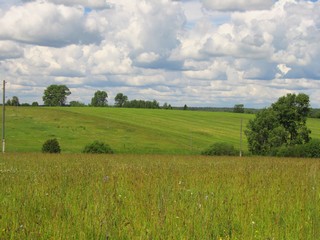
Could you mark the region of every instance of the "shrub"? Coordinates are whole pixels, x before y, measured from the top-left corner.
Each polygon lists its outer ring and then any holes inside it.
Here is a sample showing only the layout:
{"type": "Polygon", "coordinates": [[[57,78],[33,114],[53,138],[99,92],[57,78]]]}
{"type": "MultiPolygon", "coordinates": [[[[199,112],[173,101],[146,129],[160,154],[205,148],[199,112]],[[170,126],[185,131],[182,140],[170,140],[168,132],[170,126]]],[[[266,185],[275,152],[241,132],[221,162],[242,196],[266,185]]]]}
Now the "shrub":
{"type": "Polygon", "coordinates": [[[283,145],[282,147],[276,148],[271,151],[269,155],[273,156],[282,157],[298,157],[299,155],[300,150],[297,148],[300,148],[300,146],[287,146],[283,145]]]}
{"type": "Polygon", "coordinates": [[[320,140],[316,139],[314,139],[307,143],[301,146],[304,146],[302,147],[304,151],[304,156],[307,157],[316,158],[320,158],[320,140]]]}
{"type": "Polygon", "coordinates": [[[217,142],[219,143],[215,143],[212,145],[207,149],[202,152],[202,155],[206,155],[215,156],[213,155],[222,156],[233,156],[238,155],[238,151],[236,150],[232,144],[221,142],[217,142]]]}
{"type": "Polygon", "coordinates": [[[271,155],[275,155],[279,157],[297,157],[316,158],[320,158],[320,140],[312,140],[307,143],[298,145],[290,146],[283,146],[275,150],[271,155]]]}
{"type": "Polygon", "coordinates": [[[58,139],[51,139],[47,140],[43,145],[42,148],[42,152],[45,153],[60,153],[61,151],[59,144],[60,143],[56,140],[58,139]]]}
{"type": "Polygon", "coordinates": [[[93,143],[86,145],[83,151],[83,153],[87,153],[102,154],[107,153],[111,154],[114,153],[112,149],[111,149],[109,145],[99,141],[94,141],[93,143]]]}

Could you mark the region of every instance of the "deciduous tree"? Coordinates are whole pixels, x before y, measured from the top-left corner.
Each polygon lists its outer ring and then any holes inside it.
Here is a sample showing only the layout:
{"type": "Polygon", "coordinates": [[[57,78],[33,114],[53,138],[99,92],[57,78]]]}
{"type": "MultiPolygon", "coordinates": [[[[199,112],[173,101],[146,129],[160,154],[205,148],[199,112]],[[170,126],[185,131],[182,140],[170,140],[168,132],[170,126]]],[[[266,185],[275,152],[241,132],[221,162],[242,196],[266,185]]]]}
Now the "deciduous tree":
{"type": "Polygon", "coordinates": [[[233,112],[238,113],[244,113],[244,105],[242,104],[238,104],[234,105],[234,107],[233,112]]]}
{"type": "Polygon", "coordinates": [[[67,96],[69,96],[71,93],[69,89],[66,85],[51,85],[44,91],[43,100],[45,105],[50,106],[64,106],[66,102],[67,96]]]}
{"type": "Polygon", "coordinates": [[[119,107],[123,107],[124,104],[126,104],[124,103],[128,101],[128,97],[122,93],[118,93],[115,98],[114,101],[115,99],[115,106],[119,107]]]}
{"type": "Polygon", "coordinates": [[[107,101],[108,103],[107,99],[108,95],[105,91],[101,91],[99,90],[94,93],[94,96],[91,101],[91,106],[98,107],[102,107],[107,106],[107,101]]]}
{"type": "Polygon", "coordinates": [[[249,150],[255,154],[260,154],[264,155],[269,153],[275,149],[284,146],[292,146],[298,144],[303,144],[309,142],[311,131],[306,126],[306,122],[307,116],[310,110],[309,99],[308,95],[304,94],[288,94],[280,98],[268,108],[265,109],[257,113],[255,119],[249,121],[245,133],[248,139],[249,150]]]}

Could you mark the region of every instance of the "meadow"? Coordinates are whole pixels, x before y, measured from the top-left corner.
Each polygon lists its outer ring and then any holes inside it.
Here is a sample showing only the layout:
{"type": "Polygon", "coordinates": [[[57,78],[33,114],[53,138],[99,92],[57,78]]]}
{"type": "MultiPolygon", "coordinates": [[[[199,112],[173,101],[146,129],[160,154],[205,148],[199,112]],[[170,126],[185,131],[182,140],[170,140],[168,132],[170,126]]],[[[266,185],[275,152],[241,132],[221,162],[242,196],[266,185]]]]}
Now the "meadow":
{"type": "Polygon", "coordinates": [[[251,157],[212,157],[177,155],[134,155],[130,154],[104,155],[67,154],[55,155],[28,153],[10,154],[1,155],[0,166],[0,239],[211,239],[215,240],[246,239],[320,239],[320,159],[303,159],[251,157]]]}
{"type": "MultiPolygon", "coordinates": [[[[70,107],[6,107],[6,139],[8,152],[40,152],[43,143],[48,139],[57,138],[61,146],[63,153],[80,153],[86,145],[96,140],[102,141],[109,144],[116,153],[153,154],[197,154],[215,142],[227,142],[233,144],[238,150],[240,143],[240,126],[242,118],[244,130],[248,120],[254,118],[253,114],[241,114],[218,112],[211,112],[151,109],[92,108],[86,107],[82,108],[70,107]]],[[[308,126],[312,131],[311,137],[319,139],[320,133],[320,119],[308,119],[308,126]]],[[[247,141],[243,133],[243,150],[247,151],[247,141]]]]}
{"type": "MultiPolygon", "coordinates": [[[[254,115],[228,113],[106,108],[78,108],[8,107],[6,113],[6,130],[7,152],[0,155],[0,239],[205,239],[221,240],[242,239],[311,239],[320,239],[320,159],[250,157],[207,157],[198,155],[203,149],[215,142],[228,142],[239,148],[240,123],[243,119],[243,128],[254,115]],[[97,155],[79,154],[84,146],[95,140],[105,141],[117,152],[113,155],[97,155]],[[40,154],[42,143],[49,138],[58,138],[63,154],[40,154]]],[[[312,131],[312,138],[319,138],[319,119],[308,119],[307,125],[312,131]]],[[[247,149],[245,136],[243,134],[243,149],[247,149]]]]}

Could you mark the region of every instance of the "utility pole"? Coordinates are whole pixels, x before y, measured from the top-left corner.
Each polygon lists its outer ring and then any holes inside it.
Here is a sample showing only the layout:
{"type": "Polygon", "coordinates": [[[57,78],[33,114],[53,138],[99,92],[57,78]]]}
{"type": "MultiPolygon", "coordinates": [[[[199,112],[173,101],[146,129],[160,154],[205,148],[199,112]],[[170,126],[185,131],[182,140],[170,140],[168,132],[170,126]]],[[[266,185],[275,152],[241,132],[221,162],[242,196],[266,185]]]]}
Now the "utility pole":
{"type": "Polygon", "coordinates": [[[242,157],[242,119],[241,117],[240,130],[240,157],[242,157]]]}
{"type": "Polygon", "coordinates": [[[5,85],[6,83],[4,79],[3,81],[3,96],[2,113],[2,153],[5,153],[5,85]]]}

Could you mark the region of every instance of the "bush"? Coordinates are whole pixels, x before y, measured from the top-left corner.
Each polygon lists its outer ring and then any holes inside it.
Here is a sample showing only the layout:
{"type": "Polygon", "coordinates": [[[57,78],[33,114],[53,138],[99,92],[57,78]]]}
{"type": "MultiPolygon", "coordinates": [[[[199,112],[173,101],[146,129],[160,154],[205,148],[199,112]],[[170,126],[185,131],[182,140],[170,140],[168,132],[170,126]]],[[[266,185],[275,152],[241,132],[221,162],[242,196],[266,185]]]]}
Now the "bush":
{"type": "Polygon", "coordinates": [[[202,155],[219,156],[234,156],[238,155],[238,151],[236,150],[232,144],[221,142],[217,142],[219,143],[215,143],[201,153],[202,155]]]}
{"type": "Polygon", "coordinates": [[[320,158],[320,140],[315,139],[303,145],[302,144],[305,158],[306,157],[315,158],[320,158]]]}
{"type": "Polygon", "coordinates": [[[283,146],[275,150],[271,155],[275,155],[279,157],[296,157],[315,158],[320,158],[320,140],[312,140],[307,143],[298,145],[290,146],[283,146]]]}
{"type": "Polygon", "coordinates": [[[83,153],[87,153],[102,154],[107,153],[111,154],[114,153],[112,149],[111,149],[109,145],[99,141],[94,141],[93,143],[86,145],[83,151],[83,153]]]}
{"type": "Polygon", "coordinates": [[[51,139],[47,140],[43,145],[42,148],[42,152],[45,153],[60,153],[61,151],[59,144],[60,143],[56,140],[58,139],[51,139]]]}
{"type": "Polygon", "coordinates": [[[300,146],[299,145],[295,146],[285,146],[283,145],[282,147],[276,148],[271,151],[269,155],[271,156],[284,157],[299,157],[300,149],[299,150],[300,146]]]}

